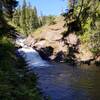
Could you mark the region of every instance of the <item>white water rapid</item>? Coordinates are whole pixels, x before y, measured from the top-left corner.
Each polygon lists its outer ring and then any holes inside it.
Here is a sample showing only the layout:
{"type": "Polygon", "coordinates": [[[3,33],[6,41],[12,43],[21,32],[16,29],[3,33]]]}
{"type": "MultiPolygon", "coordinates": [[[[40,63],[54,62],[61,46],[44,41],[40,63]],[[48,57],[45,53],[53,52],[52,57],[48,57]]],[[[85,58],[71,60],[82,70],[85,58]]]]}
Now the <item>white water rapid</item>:
{"type": "Polygon", "coordinates": [[[44,66],[48,67],[49,66],[48,62],[44,61],[40,56],[38,52],[31,47],[28,46],[24,44],[25,39],[19,38],[16,39],[16,44],[22,47],[23,48],[18,49],[18,53],[22,56],[23,56],[23,57],[28,65],[28,66],[32,68],[37,67],[44,67],[44,66]]]}

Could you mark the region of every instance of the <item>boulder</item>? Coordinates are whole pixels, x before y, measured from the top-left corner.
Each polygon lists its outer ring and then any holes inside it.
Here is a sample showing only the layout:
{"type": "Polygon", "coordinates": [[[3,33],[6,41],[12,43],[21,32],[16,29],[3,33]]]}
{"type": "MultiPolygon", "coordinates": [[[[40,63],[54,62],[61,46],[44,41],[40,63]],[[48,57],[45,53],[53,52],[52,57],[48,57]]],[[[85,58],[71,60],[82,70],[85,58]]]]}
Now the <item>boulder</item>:
{"type": "Polygon", "coordinates": [[[67,56],[65,52],[61,51],[59,51],[55,56],[54,61],[60,62],[64,62],[66,58],[66,56],[67,56]]]}
{"type": "Polygon", "coordinates": [[[77,40],[79,40],[78,36],[74,33],[70,33],[67,37],[64,38],[65,42],[66,43],[72,46],[73,45],[78,45],[76,44],[80,41],[77,40]]]}
{"type": "Polygon", "coordinates": [[[90,61],[94,59],[94,57],[93,53],[89,50],[88,46],[82,44],[80,45],[79,46],[79,52],[80,53],[76,54],[77,61],[81,62],[85,62],[90,61]]]}
{"type": "Polygon", "coordinates": [[[29,46],[33,47],[36,42],[36,38],[35,40],[34,37],[30,35],[26,38],[26,39],[24,43],[29,46]]]}
{"type": "Polygon", "coordinates": [[[38,50],[39,53],[41,57],[45,60],[50,60],[49,56],[50,57],[53,53],[53,49],[54,50],[51,46],[47,46],[49,47],[42,48],[38,50]]]}
{"type": "Polygon", "coordinates": [[[41,41],[37,41],[33,46],[34,47],[38,50],[42,48],[45,48],[46,46],[46,42],[48,41],[44,40],[39,40],[41,41]]]}
{"type": "Polygon", "coordinates": [[[43,58],[49,60],[47,59],[54,60],[58,61],[58,56],[60,58],[59,61],[61,60],[62,62],[65,58],[64,59],[65,55],[69,54],[68,53],[68,49],[67,45],[64,44],[64,41],[54,41],[40,40],[42,41],[37,41],[39,42],[35,43],[34,47],[36,48],[36,51],[37,49],[42,57],[43,58]],[[60,53],[61,52],[63,53],[60,53]],[[62,56],[64,57],[61,57],[62,56]]]}

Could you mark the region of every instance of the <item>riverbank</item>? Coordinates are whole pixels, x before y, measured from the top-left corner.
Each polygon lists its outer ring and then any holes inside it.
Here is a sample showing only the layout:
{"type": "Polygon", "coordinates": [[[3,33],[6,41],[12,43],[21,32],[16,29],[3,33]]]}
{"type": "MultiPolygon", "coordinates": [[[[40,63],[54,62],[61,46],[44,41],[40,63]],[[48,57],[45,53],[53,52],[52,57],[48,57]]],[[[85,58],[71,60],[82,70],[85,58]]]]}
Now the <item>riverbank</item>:
{"type": "Polygon", "coordinates": [[[43,100],[43,98],[38,90],[36,86],[37,82],[37,78],[33,72],[29,72],[27,68],[26,70],[26,63],[22,57],[18,56],[16,56],[15,50],[16,50],[14,45],[11,43],[11,39],[10,39],[7,37],[1,37],[0,40],[0,100],[23,100],[21,99],[28,100],[43,100]]]}

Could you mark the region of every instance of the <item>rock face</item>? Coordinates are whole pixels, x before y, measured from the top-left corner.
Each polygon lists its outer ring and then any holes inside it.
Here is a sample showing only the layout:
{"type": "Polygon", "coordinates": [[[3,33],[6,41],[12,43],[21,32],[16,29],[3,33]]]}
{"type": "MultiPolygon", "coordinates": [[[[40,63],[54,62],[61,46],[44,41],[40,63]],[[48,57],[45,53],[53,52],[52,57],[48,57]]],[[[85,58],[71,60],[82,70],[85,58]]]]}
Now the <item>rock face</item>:
{"type": "Polygon", "coordinates": [[[70,33],[66,38],[67,43],[71,45],[76,45],[78,41],[78,36],[75,35],[75,33],[70,33]]]}
{"type": "Polygon", "coordinates": [[[59,39],[57,40],[53,39],[55,40],[51,39],[53,40],[48,40],[44,35],[44,38],[38,39],[33,38],[35,37],[30,36],[26,39],[25,44],[34,48],[38,51],[41,57],[46,60],[51,60],[61,62],[66,61],[66,57],[67,58],[67,62],[71,62],[72,64],[72,61],[76,60],[78,62],[90,63],[91,61],[95,62],[96,61],[96,62],[100,62],[100,56],[95,58],[97,60],[94,61],[94,57],[92,53],[90,51],[88,47],[82,44],[79,44],[78,43],[78,38],[74,33],[73,35],[72,33],[67,36],[69,37],[66,37],[64,41],[60,39],[63,38],[58,36],[59,39]],[[67,42],[70,45],[66,45],[67,42]],[[78,45],[77,47],[77,43],[78,45]]]}
{"type": "Polygon", "coordinates": [[[90,51],[88,46],[81,44],[79,46],[79,53],[75,55],[77,60],[77,62],[84,64],[88,64],[88,65],[96,63],[95,62],[95,58],[92,52],[90,51]]]}
{"type": "Polygon", "coordinates": [[[53,56],[53,50],[55,49],[50,46],[47,46],[49,47],[42,48],[38,50],[39,53],[42,58],[46,60],[51,60],[50,57],[52,54],[53,56]]]}
{"type": "Polygon", "coordinates": [[[67,45],[64,44],[64,41],[50,40],[49,41],[46,39],[42,39],[36,40],[32,37],[30,36],[26,39],[25,43],[29,46],[33,47],[34,48],[39,52],[43,59],[49,60],[52,59],[50,60],[62,61],[65,59],[65,55],[66,57],[68,53],[68,49],[67,45]],[[57,59],[60,58],[59,60],[57,59]]]}
{"type": "Polygon", "coordinates": [[[68,47],[69,46],[65,45],[64,41],[61,41],[62,37],[63,37],[61,33],[67,29],[62,26],[64,26],[64,22],[61,18],[61,21],[58,23],[54,25],[49,25],[43,26],[43,27],[39,29],[31,35],[26,39],[26,44],[34,48],[39,52],[42,57],[43,58],[49,60],[63,61],[67,55],[68,53],[68,47]]]}
{"type": "Polygon", "coordinates": [[[33,47],[36,41],[34,38],[35,37],[33,37],[30,35],[29,35],[24,43],[27,45],[32,47],[32,45],[33,47]]]}
{"type": "MultiPolygon", "coordinates": [[[[79,62],[85,62],[94,60],[94,56],[93,55],[90,51],[88,47],[83,44],[80,43],[78,36],[74,33],[69,33],[69,35],[67,35],[63,40],[63,36],[64,35],[60,34],[66,31],[66,28],[62,27],[64,26],[64,22],[61,20],[62,21],[58,21],[60,22],[54,25],[49,25],[51,26],[47,25],[42,27],[32,34],[28,36],[25,42],[25,44],[34,48],[38,51],[42,58],[46,60],[53,60],[61,62],[65,61],[69,62],[73,61],[74,63],[74,61],[79,62]]],[[[99,58],[96,58],[96,61],[100,60],[99,58]]]]}

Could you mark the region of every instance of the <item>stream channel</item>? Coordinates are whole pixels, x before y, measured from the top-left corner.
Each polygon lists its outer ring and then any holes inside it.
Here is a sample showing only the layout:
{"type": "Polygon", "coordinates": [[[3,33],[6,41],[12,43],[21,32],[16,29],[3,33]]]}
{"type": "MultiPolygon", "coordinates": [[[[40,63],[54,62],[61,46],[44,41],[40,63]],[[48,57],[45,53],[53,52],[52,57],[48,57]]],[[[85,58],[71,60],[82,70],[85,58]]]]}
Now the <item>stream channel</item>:
{"type": "Polygon", "coordinates": [[[26,62],[27,62],[28,66],[29,69],[33,70],[34,74],[35,72],[38,78],[38,85],[37,85],[43,94],[44,96],[48,96],[50,99],[51,100],[100,100],[100,67],[97,67],[94,65],[89,66],[87,65],[72,66],[64,63],[53,63],[45,61],[41,58],[37,51],[32,48],[25,45],[24,43],[24,39],[17,39],[15,43],[23,47],[21,48],[19,48],[18,51],[20,55],[22,55],[26,62]]]}

